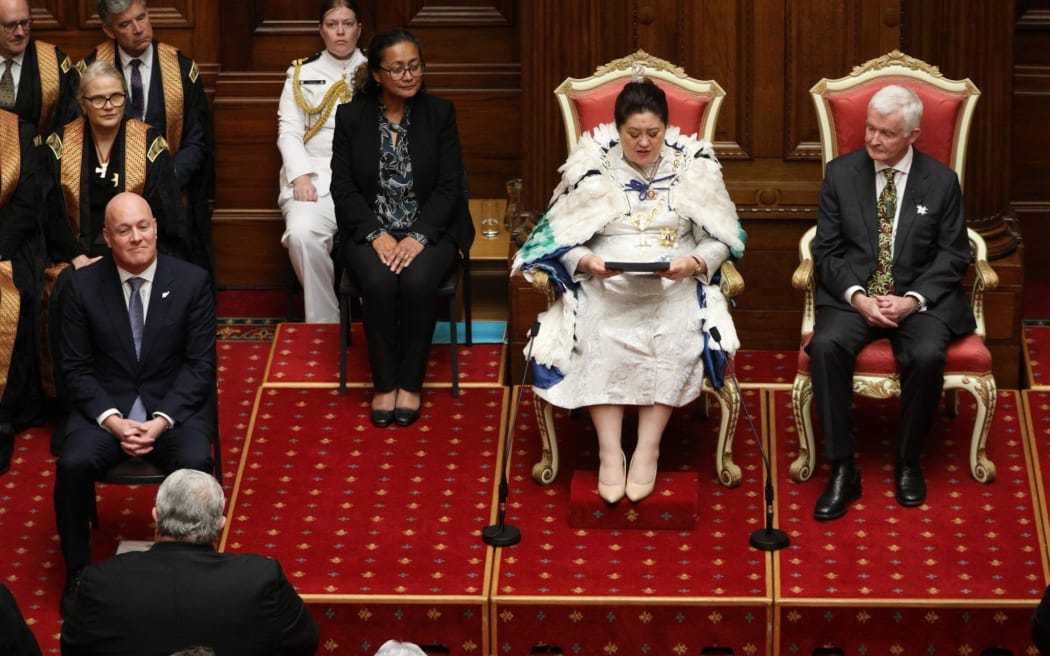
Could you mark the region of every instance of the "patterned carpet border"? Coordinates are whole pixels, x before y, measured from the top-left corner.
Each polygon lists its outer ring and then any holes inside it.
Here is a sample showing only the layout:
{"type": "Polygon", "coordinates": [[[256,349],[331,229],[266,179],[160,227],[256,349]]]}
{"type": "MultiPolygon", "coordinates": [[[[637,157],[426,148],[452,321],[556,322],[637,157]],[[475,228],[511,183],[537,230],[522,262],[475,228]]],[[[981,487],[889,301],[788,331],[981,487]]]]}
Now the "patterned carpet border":
{"type": "Polygon", "coordinates": [[[968,461],[969,438],[974,412],[972,400],[962,399],[959,417],[951,420],[938,411],[923,460],[929,491],[928,502],[919,508],[903,509],[893,500],[893,457],[898,406],[896,400],[856,399],[853,412],[858,446],[858,461],[863,473],[864,498],[851,506],[847,516],[831,522],[816,522],[811,513],[829,472],[820,453],[818,470],[808,483],[787,481],[788,466],[798,452],[789,392],[771,392],[770,416],[774,431],[780,434],[776,447],[779,519],[793,541],[789,548],[777,554],[777,604],[893,605],[897,607],[953,604],[978,606],[1031,605],[1042,595],[1046,572],[1038,494],[1028,458],[1019,393],[1000,390],[996,415],[988,441],[988,455],[998,464],[998,480],[985,486],[971,478],[968,461]]]}
{"type": "MultiPolygon", "coordinates": [[[[1050,479],[1050,390],[1024,390],[1022,396],[1027,426],[1028,442],[1033,479],[1036,490],[1036,498],[1044,501],[1040,505],[1040,528],[1042,533],[1041,544],[1047,544],[1050,539],[1050,510],[1046,504],[1047,494],[1046,482],[1050,479]]],[[[1041,549],[1044,571],[1050,572],[1050,553],[1045,549],[1041,549]]]]}

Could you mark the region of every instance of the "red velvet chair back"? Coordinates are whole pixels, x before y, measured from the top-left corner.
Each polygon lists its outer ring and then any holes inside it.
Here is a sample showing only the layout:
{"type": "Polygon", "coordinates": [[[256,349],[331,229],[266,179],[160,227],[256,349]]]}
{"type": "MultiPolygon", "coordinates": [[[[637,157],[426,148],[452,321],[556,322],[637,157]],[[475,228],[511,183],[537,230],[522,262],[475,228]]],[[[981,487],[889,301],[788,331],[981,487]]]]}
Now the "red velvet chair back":
{"type": "Polygon", "coordinates": [[[943,77],[936,68],[896,51],[856,68],[850,75],[832,80],[822,79],[810,90],[817,110],[822,146],[822,157],[825,164],[835,157],[863,147],[868,103],[873,95],[884,86],[895,84],[909,88],[918,95],[924,106],[916,148],[955,170],[962,185],[964,174],[966,144],[973,111],[980,93],[969,79],[951,80],[943,77]]]}
{"type": "Polygon", "coordinates": [[[637,72],[654,81],[667,95],[669,110],[668,123],[679,128],[685,134],[713,141],[716,118],[725,93],[716,82],[691,79],[680,68],[640,50],[630,56],[599,67],[592,76],[580,79],[568,78],[554,91],[562,112],[568,147],[574,146],[580,135],[604,123],[614,122],[615,98],[637,72]]]}

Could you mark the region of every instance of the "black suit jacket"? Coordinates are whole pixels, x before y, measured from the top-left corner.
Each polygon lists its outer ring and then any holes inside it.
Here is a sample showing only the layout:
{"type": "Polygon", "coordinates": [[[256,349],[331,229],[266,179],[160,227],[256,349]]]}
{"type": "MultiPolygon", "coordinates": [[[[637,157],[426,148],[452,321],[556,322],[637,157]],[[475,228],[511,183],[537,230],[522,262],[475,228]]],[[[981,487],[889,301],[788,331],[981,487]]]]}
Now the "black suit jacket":
{"type": "Polygon", "coordinates": [[[28,627],[15,599],[6,586],[0,583],[0,653],[10,656],[40,656],[41,652],[35,637],[28,627]]]}
{"type": "Polygon", "coordinates": [[[146,316],[140,358],[136,358],[126,303],[116,266],[111,256],[75,271],[64,311],[62,354],[69,397],[74,409],[67,422],[66,435],[84,426],[97,425],[96,416],[111,408],[118,408],[126,417],[137,395],[141,397],[149,416],[157,410],[172,418],[177,425],[213,435],[215,421],[208,402],[214,395],[216,384],[216,319],[209,278],[204,270],[175,258],[159,255],[146,316]]]}
{"type": "Polygon", "coordinates": [[[38,40],[30,39],[25,51],[16,102],[12,110],[25,120],[32,124],[35,131],[42,136],[46,136],[74,118],[79,110],[76,102],[76,98],[79,82],[79,75],[65,53],[56,48],[57,61],[42,62],[37,48],[38,40]],[[53,106],[45,107],[40,72],[40,66],[55,67],[50,73],[59,79],[58,87],[59,95],[53,106]],[[42,114],[48,114],[48,119],[45,125],[41,125],[42,114]]]}
{"type": "MultiPolygon", "coordinates": [[[[902,295],[909,291],[919,293],[927,300],[927,312],[941,319],[956,336],[975,330],[973,314],[961,282],[971,259],[960,186],[955,171],[915,150],[903,196],[895,239],[892,269],[896,293],[902,295]]],[[[864,288],[877,265],[877,224],[874,162],[863,148],[828,162],[818,208],[817,232],[813,247],[820,283],[817,293],[817,306],[851,309],[844,297],[845,291],[856,284],[864,288]]]]}
{"type": "Polygon", "coordinates": [[[90,655],[107,656],[165,656],[192,645],[211,647],[219,656],[314,655],[318,642],[318,630],[305,605],[284,576],[278,561],[251,554],[220,554],[209,546],[175,542],[159,542],[146,552],[129,552],[89,566],[83,570],[72,611],[62,625],[61,646],[64,656],[90,655]]]}
{"type": "MultiPolygon", "coordinates": [[[[460,252],[467,254],[474,238],[474,227],[468,210],[464,188],[464,172],[454,107],[451,102],[420,91],[412,100],[408,135],[414,187],[420,209],[413,229],[435,242],[445,237],[451,239],[460,252]]],[[[383,225],[375,212],[374,203],[380,188],[379,169],[379,100],[376,96],[358,95],[351,102],[340,105],[337,112],[333,144],[331,191],[339,230],[344,239],[359,243],[369,234],[383,225]]]]}

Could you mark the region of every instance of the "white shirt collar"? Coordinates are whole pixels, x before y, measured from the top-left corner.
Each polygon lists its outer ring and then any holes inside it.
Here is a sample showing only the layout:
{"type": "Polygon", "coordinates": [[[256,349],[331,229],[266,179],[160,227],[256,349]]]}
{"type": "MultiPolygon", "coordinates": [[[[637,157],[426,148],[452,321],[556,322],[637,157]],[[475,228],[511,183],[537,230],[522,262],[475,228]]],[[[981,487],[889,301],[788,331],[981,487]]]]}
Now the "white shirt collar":
{"type": "MultiPolygon", "coordinates": [[[[896,172],[907,174],[910,170],[913,160],[914,150],[910,144],[905,154],[897,164],[892,167],[896,172]]],[[[875,162],[875,172],[879,173],[884,169],[891,168],[881,162],[875,162]]]]}
{"type": "Polygon", "coordinates": [[[152,42],[142,54],[136,57],[125,52],[118,44],[117,49],[118,50],[122,69],[129,68],[131,60],[138,59],[142,62],[142,67],[150,71],[152,67],[152,60],[154,49],[152,42]]]}
{"type": "MultiPolygon", "coordinates": [[[[321,59],[327,67],[334,71],[348,74],[358,67],[360,64],[364,63],[366,59],[360,49],[355,49],[351,56],[344,60],[338,59],[326,50],[321,51],[321,59]]],[[[348,75],[348,82],[351,81],[348,75]]]]}
{"type": "MultiPolygon", "coordinates": [[[[141,273],[136,277],[142,278],[148,282],[146,283],[152,283],[155,277],[155,273],[157,265],[157,258],[141,273]]],[[[120,279],[122,285],[126,284],[128,279],[136,276],[136,274],[133,274],[125,270],[118,265],[117,268],[120,279]]]]}

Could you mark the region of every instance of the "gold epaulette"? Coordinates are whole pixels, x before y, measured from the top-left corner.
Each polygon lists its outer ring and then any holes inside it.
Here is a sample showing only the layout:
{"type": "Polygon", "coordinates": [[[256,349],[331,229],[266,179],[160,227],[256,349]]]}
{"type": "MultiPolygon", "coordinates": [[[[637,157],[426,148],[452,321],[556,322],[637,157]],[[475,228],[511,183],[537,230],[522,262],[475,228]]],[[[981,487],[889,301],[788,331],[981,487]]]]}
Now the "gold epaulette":
{"type": "Polygon", "coordinates": [[[318,52],[314,54],[307,57],[292,60],[290,65],[294,67],[298,67],[304,64],[317,60],[321,56],[322,52],[318,52]]]}
{"type": "Polygon", "coordinates": [[[53,133],[47,137],[46,142],[54,154],[56,159],[61,159],[63,146],[62,143],[62,138],[57,133],[53,133]]]}
{"type": "Polygon", "coordinates": [[[67,54],[64,58],[60,64],[60,67],[63,73],[68,73],[72,66],[73,66],[67,54]]]}
{"type": "Polygon", "coordinates": [[[157,136],[150,146],[147,155],[150,162],[154,162],[161,152],[169,150],[168,143],[162,136],[157,136]]]}
{"type": "Polygon", "coordinates": [[[189,78],[192,83],[196,83],[199,75],[199,70],[197,65],[195,61],[191,61],[191,66],[188,74],[189,78]]]}

